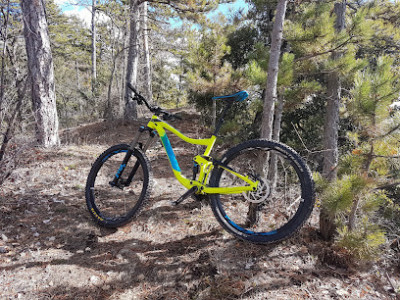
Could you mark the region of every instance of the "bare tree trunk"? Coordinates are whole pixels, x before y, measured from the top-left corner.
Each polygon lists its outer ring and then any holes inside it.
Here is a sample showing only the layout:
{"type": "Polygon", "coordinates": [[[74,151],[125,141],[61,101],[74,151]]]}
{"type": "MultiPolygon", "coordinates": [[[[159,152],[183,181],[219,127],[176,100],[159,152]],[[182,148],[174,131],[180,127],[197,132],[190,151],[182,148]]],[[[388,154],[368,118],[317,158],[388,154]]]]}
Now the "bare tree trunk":
{"type": "MultiPolygon", "coordinates": [[[[275,109],[274,121],[272,139],[279,142],[280,138],[281,126],[282,117],[284,102],[283,98],[280,95],[280,98],[278,102],[278,104],[275,109]]],[[[268,174],[268,178],[270,182],[272,188],[276,188],[277,174],[277,170],[278,156],[272,152],[270,160],[270,165],[268,174]]]]}
{"type": "MultiPolygon", "coordinates": [[[[279,68],[279,63],[283,34],[283,28],[287,4],[288,0],[279,0],[276,10],[275,19],[272,32],[271,41],[270,57],[268,67],[268,73],[266,86],[266,90],[264,94],[263,114],[261,128],[261,138],[272,139],[273,127],[274,104],[277,99],[277,83],[279,68]]],[[[256,223],[258,219],[258,205],[251,203],[249,206],[249,210],[247,214],[247,225],[252,225],[256,223]]],[[[268,157],[260,158],[265,162],[260,162],[261,168],[263,164],[268,162],[268,157]]]]}
{"type": "Polygon", "coordinates": [[[338,161],[338,147],[337,143],[338,139],[339,115],[340,90],[341,88],[338,73],[335,71],[327,75],[327,102],[325,119],[324,130],[324,151],[323,172],[323,176],[330,181],[336,180],[337,172],[336,168],[338,161]]]}
{"type": "Polygon", "coordinates": [[[76,74],[77,86],[78,90],[81,90],[80,80],[79,71],[78,64],[76,60],[75,62],[75,70],[76,74]]]}
{"type": "Polygon", "coordinates": [[[183,58],[181,55],[180,60],[180,64],[179,79],[178,91],[179,89],[179,94],[176,98],[176,100],[175,107],[178,108],[181,100],[181,98],[183,94],[183,71],[183,58]]]}
{"type": "MultiPolygon", "coordinates": [[[[138,46],[139,18],[138,0],[131,0],[130,5],[130,24],[129,47],[127,63],[126,83],[130,83],[134,86],[136,86],[137,80],[137,70],[139,55],[138,46]]],[[[130,100],[131,96],[131,92],[126,84],[125,93],[125,103],[124,118],[137,120],[137,110],[136,103],[130,100]]]]}
{"type": "Polygon", "coordinates": [[[110,77],[109,80],[108,90],[107,97],[107,104],[104,113],[104,118],[109,120],[113,119],[114,115],[113,117],[112,98],[112,86],[115,72],[117,59],[117,56],[114,56],[113,59],[110,77]]]}
{"type": "Polygon", "coordinates": [[[149,100],[153,99],[152,98],[152,86],[151,67],[151,63],[149,46],[148,35],[148,4],[146,0],[141,6],[142,10],[142,29],[143,33],[144,67],[144,81],[146,98],[149,100]]]}
{"type": "Polygon", "coordinates": [[[217,105],[215,100],[212,100],[212,128],[214,129],[216,128],[216,124],[217,112],[216,113],[217,109],[217,105]]]}
{"type": "MultiPolygon", "coordinates": [[[[327,102],[324,129],[324,150],[323,175],[327,180],[332,181],[336,179],[337,175],[338,153],[338,142],[339,120],[339,109],[341,94],[341,87],[339,73],[335,70],[327,75],[327,102]]],[[[323,238],[327,240],[331,240],[336,230],[336,228],[333,217],[332,217],[323,206],[320,213],[320,231],[323,238]]],[[[335,3],[334,10],[336,17],[335,28],[337,33],[338,33],[345,29],[346,0],[335,3]]],[[[341,54],[337,52],[332,53],[332,58],[335,59],[339,58],[341,54]]]]}
{"type": "MultiPolygon", "coordinates": [[[[127,63],[126,59],[127,35],[127,29],[124,29],[123,34],[123,49],[121,61],[121,80],[120,93],[120,97],[118,111],[118,118],[123,118],[124,112],[125,103],[124,98],[125,100],[126,86],[126,77],[127,71],[126,73],[127,63]]],[[[128,28],[128,26],[125,27],[128,28]]]]}
{"type": "Polygon", "coordinates": [[[275,101],[277,100],[277,83],[279,68],[279,61],[281,52],[281,48],[283,35],[283,28],[285,16],[287,5],[288,0],[279,0],[276,11],[275,20],[273,27],[271,39],[271,44],[270,57],[268,67],[268,73],[266,87],[266,91],[264,95],[263,115],[262,119],[261,132],[261,137],[264,138],[271,139],[272,135],[273,118],[275,101]]]}
{"type": "Polygon", "coordinates": [[[23,81],[24,80],[18,80],[18,78],[16,82],[17,94],[17,103],[14,110],[10,116],[7,122],[7,128],[3,136],[2,145],[1,143],[0,152],[0,161],[2,161],[5,155],[8,144],[11,139],[15,129],[15,123],[17,116],[20,111],[23,100],[25,95],[27,83],[27,81],[26,80],[24,86],[21,86],[23,81]]]}
{"type": "Polygon", "coordinates": [[[4,93],[5,75],[5,58],[7,46],[8,32],[8,26],[10,7],[10,2],[11,1],[7,0],[7,7],[6,14],[4,17],[4,25],[3,36],[4,40],[3,47],[1,63],[1,77],[0,82],[1,86],[0,87],[0,113],[2,110],[2,105],[4,97],[4,93]]]}
{"type": "MultiPolygon", "coordinates": [[[[19,70],[14,63],[14,59],[11,55],[11,51],[8,52],[13,72],[12,74],[15,80],[15,87],[17,91],[17,102],[13,112],[10,114],[6,123],[7,124],[5,132],[3,133],[3,137],[0,149],[0,162],[2,161],[5,155],[8,144],[11,139],[16,126],[15,127],[15,122],[21,108],[28,84],[27,78],[19,77],[19,70]]],[[[2,56],[1,71],[1,81],[0,104],[0,113],[2,110],[2,104],[4,97],[5,85],[5,71],[6,65],[5,63],[8,46],[7,42],[8,36],[8,24],[10,8],[10,3],[11,2],[7,1],[7,7],[6,16],[4,16],[4,26],[2,31],[4,39],[2,56]]],[[[0,186],[7,176],[0,176],[0,186]]],[[[11,111],[11,107],[9,110],[11,111]]]]}
{"type": "Polygon", "coordinates": [[[57,145],[59,144],[58,125],[58,119],[56,107],[56,100],[54,80],[54,71],[46,18],[43,2],[39,0],[21,0],[21,5],[24,21],[24,33],[26,44],[26,48],[28,59],[28,67],[32,82],[32,95],[33,109],[36,121],[36,135],[38,143],[46,147],[57,145]]]}
{"type": "MultiPolygon", "coordinates": [[[[115,53],[115,49],[116,39],[112,37],[111,48],[111,55],[112,59],[111,72],[109,80],[107,96],[107,100],[106,105],[103,116],[105,119],[112,120],[114,116],[113,113],[112,94],[112,86],[113,84],[115,71],[116,67],[117,59],[119,52],[115,53]]],[[[111,28],[110,32],[114,32],[114,25],[112,22],[111,28]]]]}
{"type": "MultiPolygon", "coordinates": [[[[217,110],[217,104],[215,100],[211,100],[212,102],[211,119],[212,124],[211,125],[213,130],[217,129],[216,128],[217,110]]],[[[214,95],[216,94],[216,90],[217,86],[216,85],[217,79],[217,75],[214,71],[213,78],[213,83],[214,81],[213,87],[213,91],[214,95]]]]}
{"type": "Polygon", "coordinates": [[[280,141],[281,126],[283,110],[284,105],[284,101],[283,96],[280,96],[280,98],[278,102],[278,105],[275,110],[274,120],[273,131],[272,139],[276,141],[280,141]]]}
{"type": "Polygon", "coordinates": [[[96,12],[96,0],[92,0],[92,16],[91,23],[92,43],[92,54],[91,58],[92,62],[92,95],[96,94],[95,93],[95,91],[97,76],[97,66],[96,62],[97,58],[96,37],[96,26],[95,22],[96,12]]]}
{"type": "MultiPolygon", "coordinates": [[[[339,73],[335,70],[327,75],[327,103],[324,130],[324,154],[323,173],[324,177],[330,181],[336,179],[336,169],[338,161],[338,147],[337,140],[338,142],[339,119],[339,107],[341,95],[341,85],[339,75],[339,73]]],[[[346,1],[344,0],[341,2],[335,3],[334,10],[336,17],[335,28],[337,33],[339,33],[345,29],[345,23],[346,1]]],[[[342,54],[335,51],[332,55],[332,59],[338,59],[342,54]]]]}
{"type": "Polygon", "coordinates": [[[124,52],[124,49],[119,50],[116,54],[114,48],[114,44],[113,42],[112,49],[112,61],[111,72],[109,80],[108,90],[107,103],[104,113],[104,118],[109,119],[113,119],[114,117],[114,113],[112,97],[112,87],[114,79],[114,77],[118,78],[118,76],[115,76],[118,58],[120,54],[124,52]]]}

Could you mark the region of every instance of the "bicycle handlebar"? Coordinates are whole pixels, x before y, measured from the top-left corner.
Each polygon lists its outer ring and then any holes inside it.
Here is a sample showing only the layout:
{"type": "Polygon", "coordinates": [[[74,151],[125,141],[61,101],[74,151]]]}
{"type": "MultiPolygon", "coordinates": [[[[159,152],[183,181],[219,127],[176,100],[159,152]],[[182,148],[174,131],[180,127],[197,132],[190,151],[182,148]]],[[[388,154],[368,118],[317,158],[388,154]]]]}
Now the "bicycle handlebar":
{"type": "Polygon", "coordinates": [[[175,114],[170,113],[164,110],[157,106],[151,106],[143,96],[129,83],[127,83],[128,88],[132,90],[133,91],[135,95],[132,99],[137,101],[138,105],[142,105],[144,101],[144,103],[149,110],[153,113],[158,116],[161,115],[163,120],[172,120],[177,119],[181,120],[183,119],[179,116],[175,114]]]}
{"type": "Polygon", "coordinates": [[[148,109],[153,112],[154,107],[150,106],[146,99],[129,83],[127,83],[128,88],[132,91],[134,92],[135,96],[133,97],[132,98],[137,101],[140,106],[143,102],[144,102],[148,109]]]}

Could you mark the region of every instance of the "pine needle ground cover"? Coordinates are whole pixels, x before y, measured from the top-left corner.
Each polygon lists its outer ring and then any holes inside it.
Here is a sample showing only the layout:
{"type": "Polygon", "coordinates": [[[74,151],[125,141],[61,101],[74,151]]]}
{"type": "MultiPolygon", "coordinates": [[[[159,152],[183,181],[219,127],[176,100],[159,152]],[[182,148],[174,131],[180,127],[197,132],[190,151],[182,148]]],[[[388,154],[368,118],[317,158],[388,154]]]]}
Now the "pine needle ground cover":
{"type": "MultiPolygon", "coordinates": [[[[52,150],[33,149],[26,152],[24,159],[1,190],[0,221],[0,293],[2,298],[43,299],[311,299],[353,298],[370,299],[388,299],[395,296],[389,278],[394,286],[399,286],[400,282],[393,257],[383,256],[376,262],[363,268],[350,266],[342,250],[332,248],[320,239],[317,232],[318,220],[317,208],[309,222],[295,238],[280,244],[269,246],[255,246],[236,240],[222,230],[213,216],[209,206],[188,200],[176,208],[169,204],[185,192],[177,187],[171,176],[167,159],[157,145],[148,154],[154,169],[155,187],[149,204],[134,222],[116,230],[106,230],[95,225],[86,210],[83,190],[86,177],[94,158],[112,143],[129,141],[136,123],[116,122],[113,127],[99,123],[78,127],[61,136],[65,139],[69,138],[68,145],[52,150]],[[112,136],[111,132],[119,132],[118,136],[112,136]]],[[[190,166],[193,149],[181,148],[177,140],[170,141],[177,144],[177,156],[183,165],[190,166]]],[[[194,136],[203,134],[192,131],[182,122],[182,129],[194,136]]]]}

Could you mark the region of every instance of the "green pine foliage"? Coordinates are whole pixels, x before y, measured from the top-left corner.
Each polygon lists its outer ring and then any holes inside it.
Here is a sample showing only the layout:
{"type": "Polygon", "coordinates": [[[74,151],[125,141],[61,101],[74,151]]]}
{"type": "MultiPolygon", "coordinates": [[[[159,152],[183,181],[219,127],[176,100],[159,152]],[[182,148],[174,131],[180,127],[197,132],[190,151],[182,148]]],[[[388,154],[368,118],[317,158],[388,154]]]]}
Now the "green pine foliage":
{"type": "MultiPolygon", "coordinates": [[[[393,69],[394,59],[387,56],[380,56],[366,69],[358,72],[355,77],[354,87],[351,92],[352,96],[349,100],[349,109],[358,125],[364,128],[371,126],[378,125],[385,121],[389,116],[389,106],[393,101],[397,100],[400,89],[395,86],[399,76],[395,69],[393,69]]],[[[379,131],[374,133],[379,135],[379,131]]]]}
{"type": "MultiPolygon", "coordinates": [[[[294,57],[293,69],[295,73],[292,84],[283,91],[286,102],[282,138],[297,149],[307,147],[312,150],[317,150],[322,131],[324,107],[316,104],[324,103],[325,83],[324,74],[334,71],[339,73],[342,89],[341,118],[341,128],[339,134],[340,158],[337,181],[328,184],[320,175],[316,177],[321,205],[325,208],[338,225],[338,233],[335,243],[340,247],[344,248],[356,259],[371,259],[379,253],[379,246],[385,242],[384,231],[377,225],[382,223],[382,207],[390,203],[388,191],[380,188],[399,179],[399,165],[396,159],[399,147],[396,129],[399,125],[397,114],[390,116],[389,105],[398,98],[398,63],[389,45],[393,45],[388,33],[390,31],[393,38],[398,40],[398,30],[393,24],[393,19],[386,19],[383,14],[389,14],[387,8],[396,6],[393,2],[387,1],[380,5],[372,1],[368,1],[356,10],[347,10],[345,30],[339,34],[334,31],[333,3],[325,2],[303,3],[290,10],[285,26],[285,34],[290,52],[294,57]],[[302,138],[301,142],[296,140],[299,134],[302,138]],[[298,128],[293,135],[293,127],[298,128]],[[380,31],[380,38],[375,34],[380,31]],[[332,59],[332,52],[337,53],[332,59]]],[[[318,151],[313,154],[304,152],[313,162],[318,161],[318,151]]]]}
{"type": "Polygon", "coordinates": [[[336,243],[337,246],[346,250],[347,250],[350,257],[358,261],[367,261],[376,260],[381,252],[381,245],[385,243],[386,240],[384,231],[378,226],[373,224],[365,217],[362,221],[362,225],[360,229],[350,231],[347,226],[339,227],[338,231],[338,235],[336,243]]]}
{"type": "MultiPolygon", "coordinates": [[[[242,89],[246,85],[241,70],[234,70],[231,64],[225,59],[230,53],[230,46],[227,44],[230,27],[226,20],[223,16],[219,16],[218,22],[210,22],[198,29],[193,29],[187,32],[188,42],[188,50],[185,61],[188,72],[186,77],[188,84],[188,101],[194,105],[202,114],[207,119],[206,123],[210,124],[209,119],[212,106],[212,97],[226,94],[230,94],[242,89]]],[[[219,109],[224,105],[218,102],[219,109]]]]}
{"type": "Polygon", "coordinates": [[[337,220],[339,226],[336,244],[347,249],[355,259],[374,259],[379,252],[379,246],[385,242],[384,233],[377,224],[379,208],[390,202],[385,192],[378,189],[378,187],[398,177],[398,163],[393,163],[392,157],[397,154],[398,142],[393,140],[388,134],[399,125],[395,119],[391,119],[389,115],[389,105],[397,99],[399,90],[396,86],[398,79],[398,74],[393,67],[395,61],[387,56],[381,56],[370,62],[368,67],[357,72],[354,78],[354,84],[349,94],[347,105],[347,112],[358,130],[351,135],[356,148],[342,158],[340,166],[339,179],[324,190],[322,204],[337,220]]]}
{"type": "Polygon", "coordinates": [[[368,180],[360,174],[353,174],[349,175],[346,175],[342,177],[328,186],[322,195],[322,205],[327,208],[327,211],[334,217],[341,214],[349,213],[352,206],[353,202],[356,197],[362,198],[368,188],[368,180]]]}

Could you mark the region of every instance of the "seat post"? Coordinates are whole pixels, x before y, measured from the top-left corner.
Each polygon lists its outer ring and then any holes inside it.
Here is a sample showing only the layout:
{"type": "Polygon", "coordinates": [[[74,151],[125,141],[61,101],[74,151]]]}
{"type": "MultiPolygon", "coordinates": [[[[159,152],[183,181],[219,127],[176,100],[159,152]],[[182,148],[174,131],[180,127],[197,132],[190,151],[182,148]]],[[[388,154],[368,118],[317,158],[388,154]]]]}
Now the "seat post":
{"type": "Polygon", "coordinates": [[[224,121],[226,114],[231,107],[233,103],[234,102],[228,102],[223,111],[220,118],[219,119],[217,124],[213,135],[216,137],[224,121]]]}

